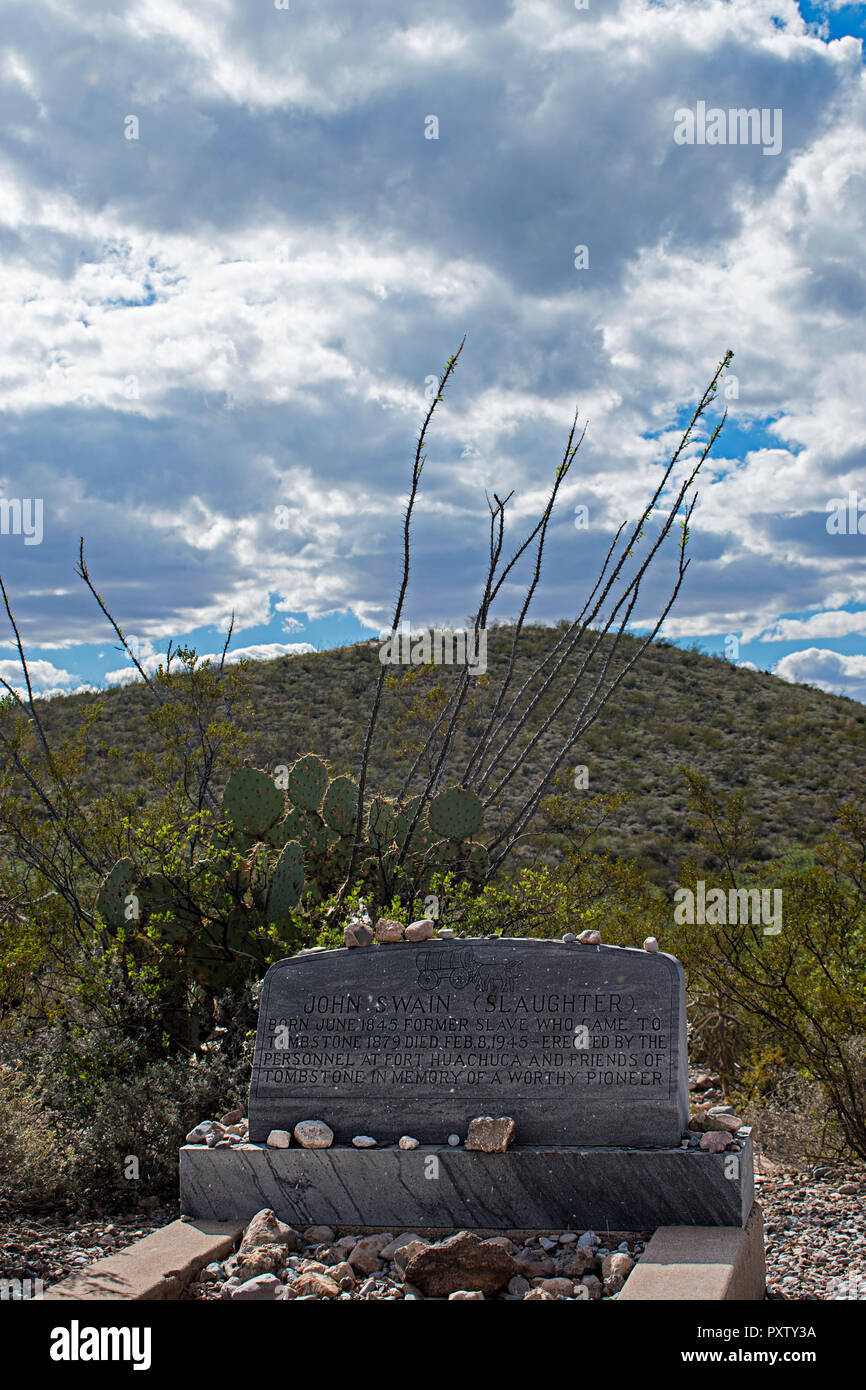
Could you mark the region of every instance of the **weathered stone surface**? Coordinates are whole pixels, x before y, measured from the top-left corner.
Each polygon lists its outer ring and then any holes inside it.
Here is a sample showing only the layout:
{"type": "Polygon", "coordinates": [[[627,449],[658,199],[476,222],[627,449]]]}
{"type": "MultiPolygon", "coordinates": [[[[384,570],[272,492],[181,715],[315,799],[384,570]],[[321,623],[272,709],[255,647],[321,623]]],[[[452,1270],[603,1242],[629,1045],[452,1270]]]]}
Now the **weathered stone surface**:
{"type": "Polygon", "coordinates": [[[555,1264],[556,1270],[559,1275],[577,1280],[581,1279],[585,1274],[592,1272],[595,1264],[595,1255],[589,1247],[579,1245],[570,1247],[557,1257],[555,1264]]]}
{"type": "Polygon", "coordinates": [[[402,924],[392,919],[382,919],[377,920],[375,930],[375,935],[378,942],[385,944],[394,944],[403,940],[405,930],[402,924]]]}
{"type": "Polygon", "coordinates": [[[494,1293],[505,1287],[516,1272],[514,1259],[498,1245],[480,1239],[470,1231],[462,1231],[443,1242],[429,1246],[413,1254],[404,1266],[405,1279],[420,1288],[427,1297],[446,1297],[456,1291],[479,1291],[483,1293],[494,1293]]]}
{"type": "Polygon", "coordinates": [[[485,1116],[472,1119],[464,1146],[467,1150],[491,1153],[504,1153],[514,1140],[516,1129],[514,1122],[510,1117],[495,1117],[485,1116]]]}
{"type": "Polygon", "coordinates": [[[604,1258],[602,1262],[602,1275],[605,1288],[608,1293],[618,1293],[622,1288],[635,1263],[632,1257],[626,1253],[616,1252],[604,1258]]]}
{"type": "Polygon", "coordinates": [[[411,1257],[430,1244],[429,1240],[417,1236],[416,1239],[408,1242],[405,1246],[401,1246],[395,1253],[394,1258],[394,1262],[401,1276],[404,1274],[405,1266],[411,1257]]]}
{"type": "Polygon", "coordinates": [[[232,1301],[271,1301],[283,1296],[283,1287],[279,1279],[271,1273],[265,1273],[250,1279],[234,1287],[230,1288],[228,1296],[232,1301]]]}
{"type": "Polygon", "coordinates": [[[255,1214],[246,1228],[239,1250],[241,1254],[263,1245],[279,1244],[290,1250],[297,1250],[302,1246],[300,1234],[289,1225],[279,1220],[272,1209],[264,1208],[255,1214]]]}
{"type": "Polygon", "coordinates": [[[712,1154],[719,1154],[726,1150],[733,1142],[733,1136],[727,1131],[712,1130],[702,1134],[700,1142],[700,1148],[712,1154]]]}
{"type": "Polygon", "coordinates": [[[296,1142],[305,1149],[322,1149],[330,1147],[334,1140],[333,1130],[321,1120],[305,1120],[296,1124],[293,1131],[296,1142]]]}
{"type": "Polygon", "coordinates": [[[451,939],[414,943],[403,940],[383,949],[325,951],[297,956],[270,967],[263,988],[250,1098],[250,1140],[262,1143],[273,1128],[287,1129],[317,1112],[344,1144],[363,1131],[375,1112],[378,1133],[396,1138],[406,1129],[424,1143],[441,1143],[451,1131],[465,1132],[482,1107],[515,1119],[519,1144],[664,1146],[677,1143],[688,1116],[683,972],[680,964],[664,953],[532,939],[451,939]]]}
{"type": "Polygon", "coordinates": [[[389,1232],[368,1236],[360,1239],[347,1256],[348,1263],[355,1269],[365,1274],[371,1274],[378,1268],[381,1250],[390,1244],[393,1239],[393,1235],[389,1232]]]}
{"type": "MultiPolygon", "coordinates": [[[[205,1219],[186,1219],[171,1222],[130,1245],[94,1262],[44,1292],[45,1301],[146,1300],[177,1299],[183,1289],[204,1266],[230,1255],[243,1230],[241,1221],[216,1222],[205,1219]]],[[[197,1147],[183,1150],[221,1159],[223,1153],[197,1147]]]]}
{"type": "Polygon", "coordinates": [[[344,946],[348,948],[354,948],[370,946],[374,939],[374,933],[370,926],[361,922],[351,922],[345,926],[343,934],[344,946]]]}
{"type": "Polygon", "coordinates": [[[292,1137],[291,1132],[287,1130],[274,1129],[269,1132],[266,1142],[268,1146],[274,1148],[286,1148],[290,1147],[292,1137]]]}
{"type": "Polygon", "coordinates": [[[409,924],[405,931],[405,940],[412,942],[419,942],[432,939],[435,935],[435,927],[434,922],[430,919],[421,919],[409,924]]]}
{"type": "Polygon", "coordinates": [[[324,1150],[275,1150],[248,1143],[220,1150],[188,1145],[180,1152],[181,1208],[190,1215],[212,1219],[249,1218],[266,1206],[297,1229],[317,1224],[364,1226],[376,1232],[423,1228],[556,1229],[646,1230],[663,1225],[742,1225],[754,1200],[752,1138],[747,1137],[738,1153],[737,1174],[728,1176],[730,1155],[676,1148],[657,1150],[513,1146],[504,1160],[442,1145],[405,1152],[396,1146],[362,1151],[349,1146],[324,1150]],[[438,1175],[435,1181],[426,1176],[431,1158],[436,1160],[438,1175]]]}
{"type": "Polygon", "coordinates": [[[292,1288],[297,1296],[312,1296],[318,1298],[337,1298],[341,1292],[340,1285],[331,1277],[322,1273],[309,1271],[302,1274],[294,1281],[292,1288]]]}
{"type": "Polygon", "coordinates": [[[691,1113],[689,1120],[689,1128],[694,1131],[704,1133],[715,1131],[724,1131],[730,1134],[735,1134],[742,1125],[741,1119],[733,1115],[710,1112],[691,1113]]]}
{"type": "Polygon", "coordinates": [[[280,1244],[263,1244],[245,1251],[240,1251],[237,1258],[236,1273],[245,1281],[262,1274],[279,1272],[285,1263],[287,1251],[285,1246],[280,1244]]]}

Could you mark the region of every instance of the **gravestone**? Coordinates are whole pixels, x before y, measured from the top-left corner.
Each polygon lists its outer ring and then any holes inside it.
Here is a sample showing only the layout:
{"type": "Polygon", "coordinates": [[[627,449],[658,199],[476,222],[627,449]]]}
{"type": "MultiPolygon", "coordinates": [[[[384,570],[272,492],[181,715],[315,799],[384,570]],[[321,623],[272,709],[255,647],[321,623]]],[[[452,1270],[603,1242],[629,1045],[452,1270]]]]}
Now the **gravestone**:
{"type": "Polygon", "coordinates": [[[643,1230],[663,1225],[744,1225],[754,1201],[752,1139],[744,1130],[733,1153],[708,1153],[680,1140],[688,1118],[685,988],[682,967],[670,956],[633,949],[533,939],[468,938],[306,952],[271,966],[263,985],[250,1093],[249,1142],[218,1148],[190,1144],[180,1149],[181,1211],[195,1217],[222,1220],[250,1217],[265,1206],[296,1227],[320,1224],[378,1230],[506,1229],[643,1230]],[[500,1155],[449,1146],[449,1135],[465,1140],[471,1120],[483,1114],[512,1117],[517,1128],[513,1145],[500,1155]],[[328,1149],[267,1147],[268,1134],[310,1119],[323,1120],[335,1133],[328,1149]],[[373,1136],[378,1147],[355,1149],[350,1142],[357,1135],[373,1136]],[[417,1149],[399,1149],[404,1134],[420,1141],[417,1149]]]}
{"type": "Polygon", "coordinates": [[[470,1120],[482,1114],[510,1115],[516,1122],[518,1144],[658,1147],[678,1144],[688,1115],[684,973],[673,957],[637,950],[528,939],[434,940],[307,954],[276,963],[269,969],[262,991],[249,1106],[250,1141],[263,1143],[272,1129],[288,1129],[312,1115],[325,1120],[343,1144],[362,1133],[392,1144],[404,1133],[428,1143],[444,1143],[453,1131],[465,1136],[470,1120]]]}

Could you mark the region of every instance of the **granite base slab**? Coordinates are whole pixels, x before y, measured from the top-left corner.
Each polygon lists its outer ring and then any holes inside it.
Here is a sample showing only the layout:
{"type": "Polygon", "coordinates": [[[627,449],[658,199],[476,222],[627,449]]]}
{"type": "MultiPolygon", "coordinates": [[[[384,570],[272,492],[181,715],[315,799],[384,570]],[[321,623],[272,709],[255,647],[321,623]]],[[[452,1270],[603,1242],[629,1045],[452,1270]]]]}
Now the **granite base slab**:
{"type": "Polygon", "coordinates": [[[738,1154],[712,1154],[696,1149],[646,1149],[513,1146],[506,1154],[488,1154],[430,1144],[408,1152],[395,1147],[362,1150],[337,1145],[327,1150],[273,1149],[250,1143],[222,1149],[185,1145],[180,1152],[180,1204],[184,1215],[215,1220],[248,1219],[265,1207],[294,1226],[349,1224],[378,1230],[428,1228],[651,1230],[665,1225],[744,1226],[754,1200],[752,1137],[747,1138],[738,1154]]]}

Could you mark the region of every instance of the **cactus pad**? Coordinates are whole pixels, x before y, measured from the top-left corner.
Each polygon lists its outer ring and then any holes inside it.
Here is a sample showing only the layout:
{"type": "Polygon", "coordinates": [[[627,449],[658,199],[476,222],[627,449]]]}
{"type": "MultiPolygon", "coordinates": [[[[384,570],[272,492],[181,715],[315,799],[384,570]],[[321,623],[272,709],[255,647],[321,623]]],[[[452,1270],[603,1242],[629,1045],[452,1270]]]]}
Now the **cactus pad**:
{"type": "Polygon", "coordinates": [[[117,861],[100,885],[96,898],[95,905],[97,911],[111,928],[118,930],[125,926],[125,899],[133,891],[135,880],[135,869],[131,859],[123,858],[117,861]]]}
{"type": "Polygon", "coordinates": [[[428,811],[428,817],[431,828],[441,837],[453,840],[460,840],[469,838],[479,830],[483,822],[484,812],[482,803],[475,793],[468,789],[452,788],[439,793],[430,804],[428,811]]]}
{"type": "Polygon", "coordinates": [[[351,834],[354,829],[357,806],[358,788],[352,779],[347,776],[340,776],[331,781],[325,796],[322,808],[322,815],[329,826],[343,836],[351,834]]]}
{"type": "Polygon", "coordinates": [[[236,769],[230,776],[223,794],[222,805],[223,811],[237,831],[245,832],[257,839],[264,835],[272,824],[284,814],[285,805],[282,792],[266,773],[249,768],[236,769]]]}
{"type": "Polygon", "coordinates": [[[303,851],[298,841],[290,841],[283,847],[275,868],[268,897],[267,912],[268,920],[273,923],[278,923],[286,918],[299,901],[304,885],[303,851]]]}
{"type": "Polygon", "coordinates": [[[320,805],[328,784],[328,774],[326,764],[314,754],[309,754],[297,759],[288,776],[288,795],[293,804],[310,811],[317,811],[320,805]]]}

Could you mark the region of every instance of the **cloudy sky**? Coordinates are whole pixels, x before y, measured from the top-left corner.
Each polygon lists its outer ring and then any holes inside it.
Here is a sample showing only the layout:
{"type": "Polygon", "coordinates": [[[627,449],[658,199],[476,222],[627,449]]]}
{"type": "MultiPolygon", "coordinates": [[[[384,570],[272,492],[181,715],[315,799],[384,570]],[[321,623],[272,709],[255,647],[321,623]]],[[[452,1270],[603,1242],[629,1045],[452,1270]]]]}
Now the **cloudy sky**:
{"type": "MultiPolygon", "coordinates": [[[[74,571],[81,534],[95,583],[145,657],[156,662],[170,637],[213,653],[234,610],[236,651],[259,657],[373,636],[388,620],[399,570],[401,508],[428,385],[468,333],[458,372],[430,437],[407,612],[412,623],[462,622],[475,605],[486,546],[486,490],[511,491],[515,537],[543,503],[576,406],[588,428],[555,524],[536,617],[547,622],[579,611],[614,527],[652,492],[681,425],[728,347],[736,353],[725,391],[729,421],[704,469],[690,540],[692,563],[667,636],[866,700],[866,349],[862,330],[866,293],[866,95],[862,43],[866,6],[762,0],[470,0],[380,0],[366,7],[335,0],[116,1],[0,0],[0,569],[43,692],[125,681],[130,668],[74,571]],[[752,142],[720,143],[713,113],[746,108],[765,113],[752,142]]],[[[4,616],[0,676],[19,682],[15,652],[4,616]]],[[[519,589],[505,588],[497,612],[505,620],[518,609],[519,589]]],[[[650,619],[663,587],[650,585],[638,622],[650,619]]]]}

